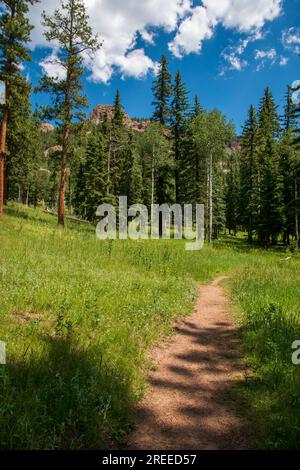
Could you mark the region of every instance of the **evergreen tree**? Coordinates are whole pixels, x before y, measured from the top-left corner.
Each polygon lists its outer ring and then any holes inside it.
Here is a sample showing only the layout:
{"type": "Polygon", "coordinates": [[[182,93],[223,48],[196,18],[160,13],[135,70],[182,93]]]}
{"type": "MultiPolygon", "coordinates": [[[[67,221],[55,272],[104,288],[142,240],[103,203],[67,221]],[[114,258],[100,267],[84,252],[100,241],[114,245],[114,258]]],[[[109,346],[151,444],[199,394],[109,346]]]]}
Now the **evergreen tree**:
{"type": "MultiPolygon", "coordinates": [[[[294,105],[294,108],[292,112],[292,117],[294,125],[294,131],[293,129],[294,139],[294,146],[295,144],[299,150],[300,144],[300,104],[297,105],[294,105]]],[[[299,97],[300,89],[300,84],[297,88],[292,90],[294,92],[299,92],[298,95],[299,97]]]]}
{"type": "Polygon", "coordinates": [[[268,87],[261,102],[259,113],[258,140],[258,159],[261,170],[261,174],[259,179],[260,187],[260,209],[258,231],[260,241],[266,244],[270,242],[276,243],[279,235],[283,229],[285,221],[284,214],[283,187],[283,179],[280,170],[278,147],[278,138],[280,129],[279,122],[279,117],[276,110],[276,106],[272,95],[268,87]]]}
{"type": "Polygon", "coordinates": [[[228,172],[226,178],[226,225],[229,230],[229,233],[233,232],[235,236],[238,228],[239,217],[240,191],[240,175],[239,160],[239,156],[237,152],[233,152],[229,155],[228,164],[228,172]]]}
{"type": "Polygon", "coordinates": [[[128,140],[128,133],[124,123],[124,114],[121,102],[120,93],[118,89],[116,96],[114,107],[114,116],[111,123],[106,119],[102,126],[103,132],[106,138],[106,178],[105,176],[106,184],[106,203],[117,204],[117,199],[121,192],[120,184],[122,171],[125,155],[125,151],[128,140]]]}
{"type": "Polygon", "coordinates": [[[286,132],[296,127],[295,110],[295,105],[293,104],[292,97],[293,90],[289,85],[287,88],[286,99],[286,103],[284,111],[283,124],[283,131],[286,132]]]}
{"type": "Polygon", "coordinates": [[[41,81],[40,90],[49,93],[52,97],[52,105],[45,108],[47,116],[61,122],[63,128],[62,143],[61,172],[58,209],[58,223],[64,226],[65,202],[65,198],[67,179],[67,170],[68,162],[71,151],[71,144],[72,122],[83,119],[82,109],[87,105],[86,97],[82,93],[83,58],[82,53],[90,53],[95,51],[99,47],[97,39],[92,33],[85,7],[83,0],[66,0],[66,2],[62,2],[60,9],[55,11],[53,16],[50,17],[43,13],[43,24],[46,28],[45,37],[50,42],[55,42],[59,48],[57,58],[53,59],[56,66],[62,70],[65,76],[62,80],[57,77],[52,77],[44,76],[41,81]]]}
{"type": "Polygon", "coordinates": [[[172,82],[171,75],[168,69],[168,63],[167,58],[164,54],[161,59],[160,69],[156,78],[154,81],[152,90],[154,95],[154,99],[153,103],[154,107],[154,111],[153,120],[158,122],[163,126],[168,124],[170,118],[170,114],[169,103],[172,93],[172,82]]]}
{"type": "Polygon", "coordinates": [[[124,153],[124,162],[122,171],[121,188],[121,195],[127,196],[129,205],[137,204],[141,204],[143,201],[142,194],[143,196],[143,189],[142,168],[139,154],[138,153],[136,143],[133,134],[130,134],[130,137],[124,153]]]}
{"type": "MultiPolygon", "coordinates": [[[[300,185],[300,160],[299,156],[300,142],[300,104],[294,106],[293,115],[295,129],[294,127],[293,132],[293,141],[292,143],[297,152],[296,156],[295,156],[293,164],[294,184],[294,200],[295,208],[294,206],[295,226],[295,236],[298,247],[300,247],[299,223],[300,205],[299,189],[300,185]]],[[[297,89],[292,91],[300,91],[300,84],[297,89]]]]}
{"type": "Polygon", "coordinates": [[[194,103],[192,109],[191,108],[190,118],[192,119],[196,117],[202,112],[203,112],[203,108],[200,103],[200,101],[197,95],[196,95],[194,99],[194,103]]]}
{"type": "Polygon", "coordinates": [[[180,72],[178,71],[175,77],[175,81],[173,89],[173,98],[171,104],[171,124],[173,135],[174,143],[175,165],[175,179],[176,201],[179,202],[180,196],[180,172],[181,150],[181,143],[183,135],[185,129],[186,119],[186,115],[189,108],[188,93],[184,84],[183,84],[180,72]]]}
{"type": "Polygon", "coordinates": [[[289,128],[284,134],[279,144],[278,149],[280,160],[280,170],[283,180],[283,194],[284,212],[285,220],[283,242],[289,244],[291,235],[295,233],[295,189],[296,169],[294,164],[296,155],[296,151],[292,144],[292,132],[289,128]]]}
{"type": "Polygon", "coordinates": [[[42,179],[43,161],[44,156],[41,138],[40,122],[33,117],[30,110],[30,97],[31,87],[24,77],[19,77],[19,83],[23,80],[22,86],[12,88],[10,97],[7,141],[8,157],[6,160],[5,170],[5,199],[13,198],[17,198],[28,205],[30,203],[37,204],[39,198],[44,198],[42,179]]]}
{"type": "Polygon", "coordinates": [[[75,180],[75,188],[73,200],[73,206],[74,204],[76,214],[77,214],[84,218],[86,217],[85,203],[86,199],[86,193],[85,170],[85,162],[80,160],[79,164],[78,169],[75,180]]]}
{"type": "Polygon", "coordinates": [[[116,127],[122,127],[124,122],[124,113],[121,104],[121,99],[120,92],[121,91],[117,90],[116,95],[114,106],[114,112],[113,121],[113,125],[116,127]]]}
{"type": "Polygon", "coordinates": [[[86,161],[83,172],[84,178],[84,212],[86,220],[95,221],[97,207],[104,202],[105,198],[104,166],[104,145],[102,134],[95,128],[88,141],[86,152],[86,161]]]}
{"type": "Polygon", "coordinates": [[[241,191],[240,210],[241,222],[244,228],[247,230],[249,243],[253,241],[253,235],[258,226],[259,208],[259,195],[260,189],[259,185],[260,175],[258,163],[257,134],[257,126],[256,113],[254,107],[250,106],[248,118],[244,126],[241,141],[242,148],[241,153],[241,191]]]}
{"type": "Polygon", "coordinates": [[[14,89],[25,85],[19,72],[20,67],[23,62],[30,60],[29,52],[26,46],[30,39],[30,33],[33,28],[30,24],[27,16],[29,9],[29,5],[36,3],[36,0],[6,0],[2,2],[4,4],[1,10],[0,23],[0,80],[4,82],[5,86],[5,103],[2,110],[1,128],[0,137],[0,221],[3,216],[4,190],[4,161],[6,157],[6,144],[9,115],[9,109],[12,102],[11,97],[14,89]]]}
{"type": "Polygon", "coordinates": [[[205,205],[206,209],[206,215],[205,219],[209,243],[215,237],[217,237],[218,233],[225,225],[226,220],[224,163],[226,146],[234,134],[232,125],[228,124],[224,116],[216,110],[209,113],[203,110],[199,115],[190,122],[183,143],[184,149],[182,163],[182,175],[185,191],[182,199],[186,203],[201,203],[205,205]]]}
{"type": "Polygon", "coordinates": [[[294,107],[292,100],[292,91],[290,87],[288,87],[286,98],[286,104],[283,119],[283,134],[279,144],[280,165],[280,169],[283,180],[283,196],[285,220],[284,235],[284,242],[289,244],[290,235],[294,233],[295,227],[295,178],[296,178],[294,165],[295,157],[295,149],[293,146],[293,134],[296,124],[294,117],[294,107]]]}

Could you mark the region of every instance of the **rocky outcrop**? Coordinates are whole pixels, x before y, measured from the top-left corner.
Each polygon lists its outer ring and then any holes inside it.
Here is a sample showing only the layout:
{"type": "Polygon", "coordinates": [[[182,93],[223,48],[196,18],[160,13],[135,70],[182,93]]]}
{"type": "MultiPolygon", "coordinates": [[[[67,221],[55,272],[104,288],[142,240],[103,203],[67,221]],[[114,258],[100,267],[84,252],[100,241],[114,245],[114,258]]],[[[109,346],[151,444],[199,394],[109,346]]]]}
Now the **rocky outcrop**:
{"type": "Polygon", "coordinates": [[[232,153],[241,151],[242,147],[240,138],[238,137],[232,140],[231,140],[227,147],[227,151],[228,153],[232,153]]]}
{"type": "MultiPolygon", "coordinates": [[[[105,120],[112,121],[114,114],[114,107],[111,105],[97,105],[95,109],[92,112],[90,116],[90,121],[92,125],[98,125],[102,124],[105,120]]],[[[124,113],[124,124],[126,128],[134,130],[138,132],[144,132],[147,127],[151,124],[151,120],[147,119],[131,119],[125,111],[124,113]]]]}
{"type": "Polygon", "coordinates": [[[144,132],[149,125],[151,124],[151,120],[147,119],[130,119],[131,123],[131,128],[136,131],[140,132],[144,132]]]}
{"type": "Polygon", "coordinates": [[[90,116],[90,121],[92,125],[99,125],[101,124],[105,121],[106,117],[108,121],[112,121],[112,120],[114,116],[114,107],[110,105],[97,105],[95,109],[92,112],[90,116]]]}
{"type": "Polygon", "coordinates": [[[45,133],[46,133],[54,131],[55,127],[49,123],[45,122],[41,123],[40,127],[42,132],[45,133]]]}

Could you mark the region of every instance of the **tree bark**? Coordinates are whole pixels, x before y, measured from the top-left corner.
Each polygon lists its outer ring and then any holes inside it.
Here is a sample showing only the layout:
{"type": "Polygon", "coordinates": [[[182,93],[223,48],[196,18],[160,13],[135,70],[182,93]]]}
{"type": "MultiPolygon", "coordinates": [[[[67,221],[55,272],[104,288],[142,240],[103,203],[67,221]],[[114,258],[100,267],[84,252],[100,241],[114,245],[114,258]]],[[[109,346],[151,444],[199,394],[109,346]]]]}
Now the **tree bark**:
{"type": "Polygon", "coordinates": [[[3,218],[4,196],[4,164],[6,145],[7,126],[8,118],[8,88],[6,84],[5,89],[5,102],[3,110],[2,122],[1,122],[0,145],[0,222],[3,218]]]}
{"type": "Polygon", "coordinates": [[[209,165],[209,238],[208,240],[210,244],[212,242],[213,226],[213,159],[212,152],[210,152],[209,165]]]}
{"type": "Polygon", "coordinates": [[[71,101],[72,77],[72,58],[74,33],[73,29],[74,25],[74,1],[71,0],[70,24],[68,54],[68,60],[66,84],[65,99],[65,109],[63,123],[63,143],[62,147],[61,170],[59,197],[58,206],[58,224],[64,227],[65,217],[65,198],[67,179],[67,169],[69,153],[70,136],[71,118],[71,112],[72,108],[71,101]]]}
{"type": "Polygon", "coordinates": [[[69,125],[67,122],[64,127],[63,136],[63,146],[61,164],[61,171],[60,188],[59,193],[58,216],[58,224],[64,226],[65,212],[65,195],[66,191],[67,173],[68,156],[69,150],[69,140],[70,136],[69,125]]]}
{"type": "Polygon", "coordinates": [[[155,149],[153,144],[152,156],[151,171],[151,210],[151,215],[152,217],[152,213],[154,202],[155,183],[155,149]]]}
{"type": "Polygon", "coordinates": [[[112,133],[110,129],[109,140],[108,158],[107,163],[107,186],[106,191],[108,197],[110,195],[111,185],[111,161],[112,143],[112,133]]]}
{"type": "MultiPolygon", "coordinates": [[[[151,171],[151,224],[153,221],[154,213],[153,211],[155,199],[155,145],[153,144],[152,152],[151,171]]],[[[161,219],[159,216],[159,236],[161,236],[161,219]]]]}
{"type": "Polygon", "coordinates": [[[179,192],[180,194],[180,175],[179,168],[180,160],[179,162],[180,156],[179,136],[179,132],[180,131],[176,130],[175,135],[175,201],[176,203],[180,203],[179,192]]]}

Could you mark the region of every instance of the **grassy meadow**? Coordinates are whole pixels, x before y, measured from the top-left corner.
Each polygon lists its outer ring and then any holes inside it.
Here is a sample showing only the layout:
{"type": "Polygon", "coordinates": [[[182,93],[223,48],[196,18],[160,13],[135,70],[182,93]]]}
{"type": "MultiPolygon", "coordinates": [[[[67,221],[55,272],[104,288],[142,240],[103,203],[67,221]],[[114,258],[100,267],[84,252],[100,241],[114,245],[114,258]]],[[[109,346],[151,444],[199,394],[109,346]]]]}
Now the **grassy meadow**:
{"type": "Polygon", "coordinates": [[[5,449],[88,449],[122,445],[133,424],[130,415],[131,407],[140,400],[145,390],[145,372],[151,365],[147,359],[147,351],[165,334],[171,333],[173,320],[191,313],[198,283],[206,283],[218,275],[231,275],[227,286],[236,319],[241,325],[241,346],[244,360],[249,370],[246,380],[236,386],[233,392],[237,407],[248,417],[257,437],[256,446],[267,448],[300,448],[300,368],[291,364],[292,342],[300,337],[300,257],[294,254],[289,261],[282,261],[288,254],[279,248],[267,251],[247,245],[242,238],[225,237],[199,252],[186,252],[181,241],[98,241],[93,226],[68,222],[65,229],[58,229],[55,218],[36,210],[10,205],[0,229],[0,272],[1,286],[0,309],[0,340],[7,343],[7,365],[0,367],[0,448],[5,449]]]}

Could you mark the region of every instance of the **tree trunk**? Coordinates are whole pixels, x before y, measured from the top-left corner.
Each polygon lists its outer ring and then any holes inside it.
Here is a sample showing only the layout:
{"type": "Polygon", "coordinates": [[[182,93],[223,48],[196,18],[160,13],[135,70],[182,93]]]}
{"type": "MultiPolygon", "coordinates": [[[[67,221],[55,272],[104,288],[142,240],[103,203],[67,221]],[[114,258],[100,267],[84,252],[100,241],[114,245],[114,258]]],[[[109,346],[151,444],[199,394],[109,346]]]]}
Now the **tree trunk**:
{"type": "Polygon", "coordinates": [[[152,157],[152,161],[151,166],[152,164],[151,173],[151,217],[152,217],[154,201],[155,185],[155,151],[154,146],[153,144],[152,157]]]}
{"type": "Polygon", "coordinates": [[[66,191],[67,173],[68,156],[69,148],[69,138],[70,136],[69,125],[67,122],[64,126],[63,137],[63,146],[61,164],[61,171],[60,188],[59,193],[58,216],[58,224],[63,226],[65,217],[65,195],[66,191]]]}
{"type": "Polygon", "coordinates": [[[179,194],[180,190],[180,174],[179,169],[180,161],[179,163],[180,156],[179,137],[179,132],[180,131],[176,130],[175,135],[175,202],[178,203],[180,202],[179,194]]]}
{"type": "Polygon", "coordinates": [[[110,195],[111,179],[111,154],[112,148],[111,150],[112,144],[112,134],[110,129],[109,142],[108,156],[107,165],[107,185],[106,192],[108,197],[110,195]]]}
{"type": "Polygon", "coordinates": [[[67,179],[67,169],[69,153],[70,136],[71,118],[72,105],[71,101],[72,79],[72,60],[74,56],[72,58],[72,52],[74,52],[73,45],[74,33],[73,29],[74,23],[74,0],[71,0],[70,23],[69,35],[68,56],[67,75],[66,79],[65,100],[64,104],[65,106],[65,112],[63,118],[63,142],[62,147],[61,170],[59,197],[58,206],[58,224],[64,227],[65,217],[65,199],[67,179]]]}
{"type": "Polygon", "coordinates": [[[298,190],[297,179],[295,179],[295,217],[295,236],[298,247],[299,245],[299,224],[298,209],[297,204],[298,206],[298,190]]]}
{"type": "Polygon", "coordinates": [[[212,152],[210,152],[209,167],[209,238],[208,240],[210,244],[212,242],[213,226],[213,161],[212,152]]]}
{"type": "Polygon", "coordinates": [[[206,180],[207,178],[206,185],[206,203],[207,205],[205,223],[205,236],[207,241],[209,241],[209,205],[210,181],[210,174],[208,164],[207,162],[207,171],[206,180]]]}
{"type": "Polygon", "coordinates": [[[25,203],[26,207],[29,207],[29,188],[27,188],[26,193],[26,205],[25,203]]]}
{"type": "Polygon", "coordinates": [[[4,163],[6,144],[7,127],[8,117],[8,89],[6,84],[5,89],[5,102],[3,110],[3,114],[2,118],[0,138],[0,222],[3,218],[4,195],[4,163]]]}

